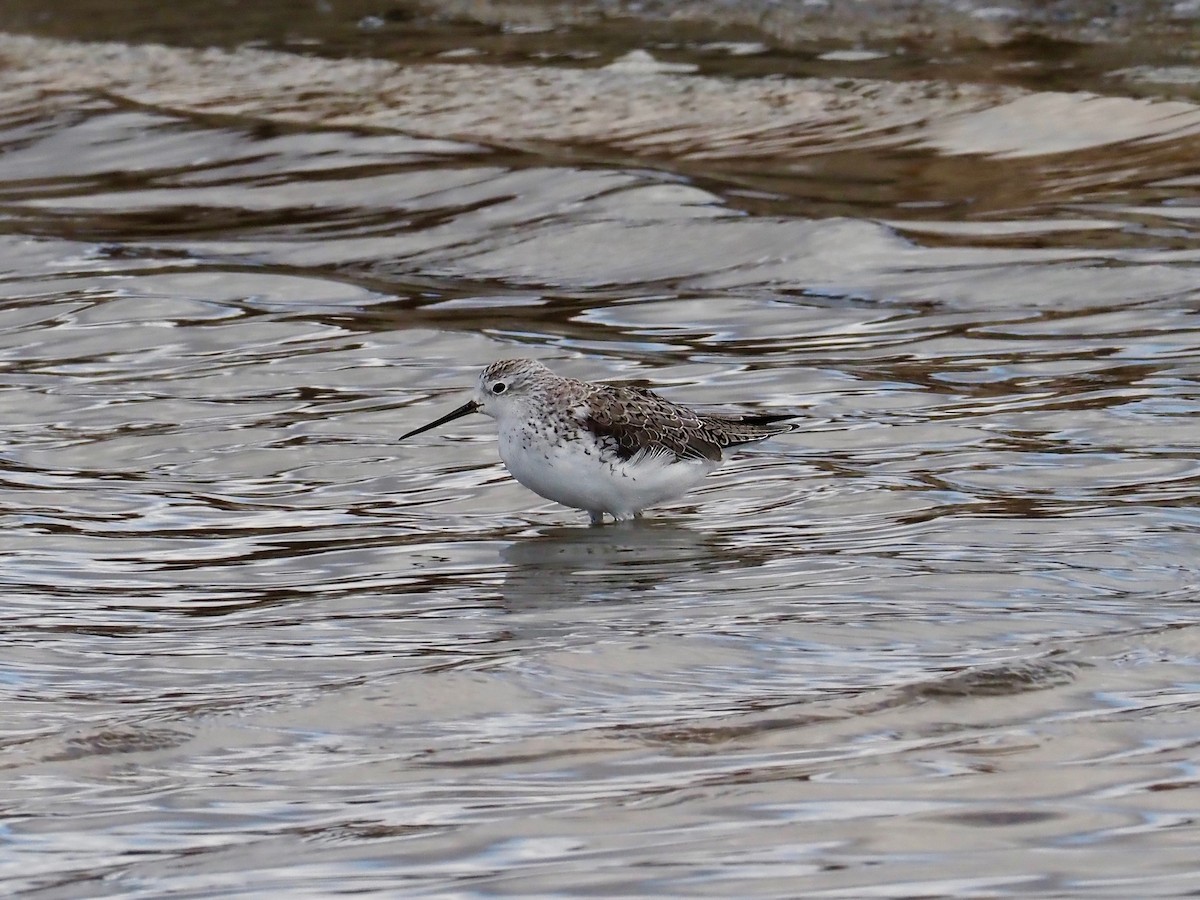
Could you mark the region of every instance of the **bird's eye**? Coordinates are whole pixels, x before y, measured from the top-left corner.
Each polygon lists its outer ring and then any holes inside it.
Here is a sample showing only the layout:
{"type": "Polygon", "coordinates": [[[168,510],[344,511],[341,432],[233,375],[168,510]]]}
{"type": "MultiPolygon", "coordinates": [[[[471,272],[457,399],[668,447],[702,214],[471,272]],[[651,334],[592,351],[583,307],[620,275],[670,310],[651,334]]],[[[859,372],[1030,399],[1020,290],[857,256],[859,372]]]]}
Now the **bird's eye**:
{"type": "Polygon", "coordinates": [[[492,393],[497,395],[502,394],[507,390],[507,386],[504,382],[498,382],[493,384],[491,388],[492,393]]]}

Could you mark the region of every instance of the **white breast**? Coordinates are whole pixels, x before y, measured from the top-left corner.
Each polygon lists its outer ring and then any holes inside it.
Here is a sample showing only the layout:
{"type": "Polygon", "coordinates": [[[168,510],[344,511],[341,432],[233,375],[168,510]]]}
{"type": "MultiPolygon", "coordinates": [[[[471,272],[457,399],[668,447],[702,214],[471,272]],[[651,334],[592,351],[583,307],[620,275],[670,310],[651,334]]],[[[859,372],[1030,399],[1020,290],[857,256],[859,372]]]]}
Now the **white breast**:
{"type": "Polygon", "coordinates": [[[717,464],[708,460],[676,461],[672,458],[643,456],[627,461],[614,457],[604,457],[593,439],[585,432],[565,437],[533,429],[522,423],[501,423],[499,447],[500,456],[517,481],[545,498],[567,506],[592,512],[606,512],[618,519],[628,519],[647,507],[682,494],[702,480],[717,464]]]}

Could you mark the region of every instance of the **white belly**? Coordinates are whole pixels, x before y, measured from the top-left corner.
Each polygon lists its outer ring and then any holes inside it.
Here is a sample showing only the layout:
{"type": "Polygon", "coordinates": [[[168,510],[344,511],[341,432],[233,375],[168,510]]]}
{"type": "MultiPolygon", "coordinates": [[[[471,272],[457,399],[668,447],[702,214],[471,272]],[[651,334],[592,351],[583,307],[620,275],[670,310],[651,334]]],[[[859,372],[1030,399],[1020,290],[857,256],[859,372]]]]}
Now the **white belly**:
{"type": "Polygon", "coordinates": [[[695,485],[717,466],[710,460],[664,461],[660,458],[644,457],[627,461],[603,458],[593,441],[584,436],[575,439],[559,440],[515,428],[501,430],[499,449],[501,458],[518,482],[547,499],[592,513],[607,513],[618,519],[628,519],[648,507],[680,495],[695,485]]]}

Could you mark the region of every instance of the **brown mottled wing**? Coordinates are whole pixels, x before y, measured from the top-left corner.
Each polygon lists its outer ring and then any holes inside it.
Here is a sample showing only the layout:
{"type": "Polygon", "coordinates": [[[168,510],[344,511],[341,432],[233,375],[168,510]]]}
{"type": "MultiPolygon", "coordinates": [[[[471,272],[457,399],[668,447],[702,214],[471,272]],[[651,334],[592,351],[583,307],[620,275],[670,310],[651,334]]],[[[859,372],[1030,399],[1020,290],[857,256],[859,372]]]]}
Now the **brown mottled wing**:
{"type": "Polygon", "coordinates": [[[789,416],[762,415],[740,418],[703,415],[669,401],[648,389],[613,385],[593,385],[594,389],[585,400],[581,423],[625,461],[643,453],[654,455],[665,454],[680,460],[721,460],[721,448],[761,439],[790,430],[791,426],[771,425],[789,416]]]}
{"type": "Polygon", "coordinates": [[[800,426],[793,424],[780,424],[796,416],[790,414],[754,414],[734,417],[712,415],[700,416],[706,427],[720,446],[727,447],[759,441],[775,435],[791,432],[800,426]]]}

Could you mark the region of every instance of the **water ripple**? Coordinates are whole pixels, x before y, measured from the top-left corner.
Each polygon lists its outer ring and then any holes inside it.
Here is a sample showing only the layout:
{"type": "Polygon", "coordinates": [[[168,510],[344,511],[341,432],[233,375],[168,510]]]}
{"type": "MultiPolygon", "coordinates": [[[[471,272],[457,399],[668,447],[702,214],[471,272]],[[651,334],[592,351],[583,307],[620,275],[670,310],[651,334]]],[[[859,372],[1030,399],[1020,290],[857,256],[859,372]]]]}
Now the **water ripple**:
{"type": "Polygon", "coordinates": [[[724,896],[1169,895],[1192,883],[1189,789],[1195,785],[1198,379],[1191,104],[969,86],[752,79],[612,70],[414,66],[261,53],[69,44],[4,36],[0,261],[0,506],[6,816],[0,884],[33,895],[397,892],[714,894],[724,896]],[[395,437],[460,400],[483,362],[530,354],[569,375],[650,384],[672,399],[713,408],[791,410],[803,427],[732,457],[714,477],[644,521],[600,529],[514,484],[498,461],[491,422],[468,420],[403,446],[395,437]],[[511,147],[512,98],[529,121],[522,147],[511,147]]]}

